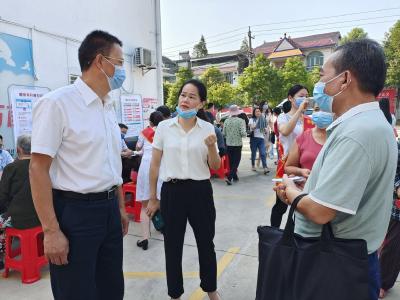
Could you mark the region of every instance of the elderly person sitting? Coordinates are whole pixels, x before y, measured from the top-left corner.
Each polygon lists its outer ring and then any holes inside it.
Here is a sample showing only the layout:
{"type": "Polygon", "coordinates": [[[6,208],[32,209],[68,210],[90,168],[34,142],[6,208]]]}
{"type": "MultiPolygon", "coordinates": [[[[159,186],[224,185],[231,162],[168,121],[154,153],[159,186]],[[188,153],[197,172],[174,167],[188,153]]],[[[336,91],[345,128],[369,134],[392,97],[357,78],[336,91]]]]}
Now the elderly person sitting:
{"type": "Polygon", "coordinates": [[[31,192],[29,177],[29,167],[31,155],[31,135],[23,135],[17,138],[17,147],[18,159],[4,168],[3,174],[0,183],[0,270],[3,266],[2,259],[4,252],[4,233],[5,227],[14,227],[20,229],[26,229],[35,227],[40,225],[33,203],[31,192]]]}

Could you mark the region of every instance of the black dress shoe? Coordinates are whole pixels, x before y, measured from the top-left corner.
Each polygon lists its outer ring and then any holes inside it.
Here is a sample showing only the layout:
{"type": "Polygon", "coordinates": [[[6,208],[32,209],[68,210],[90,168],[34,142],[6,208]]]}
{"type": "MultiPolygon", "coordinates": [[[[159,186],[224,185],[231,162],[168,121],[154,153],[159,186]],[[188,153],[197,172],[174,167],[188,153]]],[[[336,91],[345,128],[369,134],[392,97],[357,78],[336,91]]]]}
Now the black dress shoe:
{"type": "Polygon", "coordinates": [[[225,181],[227,184],[228,185],[232,185],[232,180],[226,179],[225,181]]]}
{"type": "Polygon", "coordinates": [[[233,178],[234,183],[235,182],[238,182],[239,180],[239,178],[237,177],[235,178],[233,178]]]}
{"type": "Polygon", "coordinates": [[[139,241],[137,241],[137,246],[142,248],[143,250],[147,250],[148,248],[148,241],[146,238],[145,240],[139,241]]]}

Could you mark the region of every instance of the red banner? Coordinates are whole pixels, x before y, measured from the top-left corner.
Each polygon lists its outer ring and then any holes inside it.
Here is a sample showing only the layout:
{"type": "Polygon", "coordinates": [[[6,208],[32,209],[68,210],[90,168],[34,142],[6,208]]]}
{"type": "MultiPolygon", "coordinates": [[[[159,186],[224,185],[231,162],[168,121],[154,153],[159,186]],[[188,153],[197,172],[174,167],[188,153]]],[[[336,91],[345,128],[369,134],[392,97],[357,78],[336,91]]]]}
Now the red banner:
{"type": "Polygon", "coordinates": [[[150,127],[145,128],[142,132],[141,132],[144,137],[151,143],[153,143],[153,139],[155,134],[155,131],[150,127]]]}
{"type": "Polygon", "coordinates": [[[396,108],[396,101],[398,94],[398,92],[396,88],[384,88],[381,92],[377,97],[377,99],[388,98],[390,102],[390,112],[393,114],[395,114],[396,108]]]}
{"type": "Polygon", "coordinates": [[[311,116],[305,115],[304,114],[303,123],[303,130],[305,131],[309,129],[311,129],[315,127],[315,125],[312,120],[311,116]]]}

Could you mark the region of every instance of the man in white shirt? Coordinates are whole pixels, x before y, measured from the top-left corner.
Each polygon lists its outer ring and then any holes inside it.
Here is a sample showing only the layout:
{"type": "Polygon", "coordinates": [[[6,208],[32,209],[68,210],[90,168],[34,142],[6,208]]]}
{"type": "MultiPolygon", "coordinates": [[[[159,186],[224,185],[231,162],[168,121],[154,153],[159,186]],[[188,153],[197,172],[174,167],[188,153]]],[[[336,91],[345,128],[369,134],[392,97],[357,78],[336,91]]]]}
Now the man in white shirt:
{"type": "Polygon", "coordinates": [[[14,160],[8,151],[3,149],[3,137],[4,136],[0,135],[0,177],[6,165],[7,165],[13,162],[14,160]]]}
{"type": "Polygon", "coordinates": [[[122,268],[122,239],[128,229],[128,219],[126,215],[121,186],[121,136],[111,98],[107,95],[110,91],[121,87],[125,77],[122,43],[119,39],[103,31],[94,31],[87,36],[79,48],[79,60],[83,76],[73,84],[51,92],[38,101],[33,110],[32,155],[30,170],[30,177],[33,200],[44,231],[44,252],[50,263],[51,284],[54,298],[64,300],[124,299],[124,284],[122,268]]]}

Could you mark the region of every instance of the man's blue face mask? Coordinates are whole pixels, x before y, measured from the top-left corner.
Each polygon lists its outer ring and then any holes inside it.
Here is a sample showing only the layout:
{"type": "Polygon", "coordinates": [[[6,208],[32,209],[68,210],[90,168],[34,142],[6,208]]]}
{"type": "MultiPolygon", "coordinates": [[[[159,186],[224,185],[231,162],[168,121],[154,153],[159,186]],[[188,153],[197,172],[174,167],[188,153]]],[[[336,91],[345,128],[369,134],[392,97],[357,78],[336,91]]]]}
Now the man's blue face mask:
{"type": "Polygon", "coordinates": [[[112,77],[110,77],[106,74],[104,70],[102,68],[101,70],[105,75],[108,81],[110,88],[110,90],[113,90],[121,88],[126,78],[126,73],[124,67],[122,66],[112,64],[108,59],[103,56],[105,60],[114,66],[114,73],[112,77]]]}
{"type": "Polygon", "coordinates": [[[322,111],[329,112],[329,113],[333,112],[332,106],[333,106],[334,97],[335,97],[342,93],[344,90],[339,91],[339,92],[332,96],[326,94],[325,92],[325,88],[327,84],[335,80],[341,75],[345,72],[342,72],[336,76],[326,82],[322,82],[320,81],[315,84],[313,92],[313,97],[314,101],[319,107],[322,111]]]}

